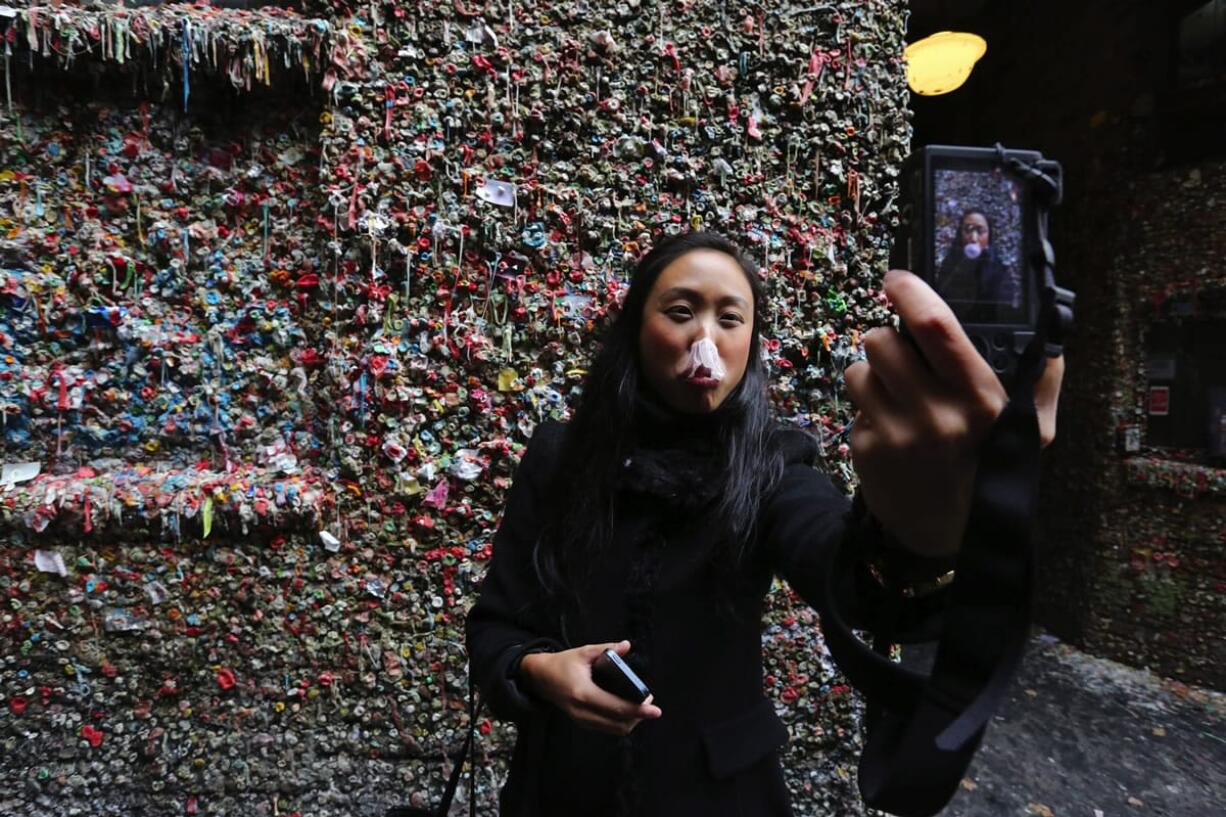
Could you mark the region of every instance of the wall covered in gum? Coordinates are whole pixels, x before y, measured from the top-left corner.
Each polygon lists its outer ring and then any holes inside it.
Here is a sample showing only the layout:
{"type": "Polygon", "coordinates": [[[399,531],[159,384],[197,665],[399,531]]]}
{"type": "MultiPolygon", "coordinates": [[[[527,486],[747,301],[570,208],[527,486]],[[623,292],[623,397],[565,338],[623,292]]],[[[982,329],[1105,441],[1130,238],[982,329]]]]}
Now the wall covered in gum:
{"type": "MultiPolygon", "coordinates": [[[[909,136],[901,54],[905,4],[892,0],[763,6],[730,2],[468,4],[423,4],[233,11],[177,5],[130,9],[88,4],[2,10],[6,94],[0,120],[0,389],[4,469],[0,485],[0,766],[8,775],[0,812],[25,814],[230,813],[327,815],[438,799],[451,749],[467,728],[463,617],[481,577],[515,462],[541,419],[566,416],[599,329],[638,259],[660,235],[698,226],[728,233],[761,265],[771,300],[766,352],[779,414],[820,437],[834,478],[849,484],[840,375],[863,330],[887,320],[880,280],[899,164],[909,136]]],[[[860,813],[853,780],[860,709],[823,651],[814,615],[782,584],[770,594],[766,685],[793,732],[785,762],[798,813],[860,813]]],[[[512,728],[481,722],[476,794],[489,806],[504,776],[512,728]]]]}

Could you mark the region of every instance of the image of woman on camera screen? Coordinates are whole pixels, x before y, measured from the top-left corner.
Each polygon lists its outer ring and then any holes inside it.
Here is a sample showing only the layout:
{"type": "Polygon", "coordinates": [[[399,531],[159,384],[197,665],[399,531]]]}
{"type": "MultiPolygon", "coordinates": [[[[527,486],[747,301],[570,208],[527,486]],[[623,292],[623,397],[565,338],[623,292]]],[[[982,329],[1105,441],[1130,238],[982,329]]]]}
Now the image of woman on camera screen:
{"type": "Polygon", "coordinates": [[[980,317],[989,321],[1000,306],[1010,310],[1018,306],[1018,287],[993,241],[995,236],[992,220],[984,210],[973,208],[966,210],[961,214],[954,239],[939,268],[935,287],[963,321],[972,321],[980,317]]]}
{"type": "MultiPolygon", "coordinates": [[[[832,605],[867,630],[881,604],[901,604],[918,627],[933,578],[948,573],[966,525],[980,444],[1008,400],[1004,389],[939,296],[917,276],[898,270],[887,273],[883,288],[917,342],[914,347],[892,328],[874,329],[862,338],[866,357],[845,369],[846,388],[858,409],[849,437],[859,490],[851,501],[823,474],[818,439],[774,415],[761,348],[769,308],[757,270],[735,244],[713,233],[692,232],[662,239],[641,261],[590,369],[570,422],[545,420],[533,433],[514,476],[481,590],[465,622],[471,673],[494,717],[516,723],[517,739],[499,804],[502,816],[596,815],[783,815],[791,813],[779,757],[789,733],[763,692],[762,613],[775,574],[819,612],[832,605]],[[621,656],[653,693],[642,702],[623,699],[593,682],[592,666],[609,647],[621,656]],[[830,599],[824,573],[827,555],[840,544],[853,544],[864,559],[830,599]],[[867,565],[870,558],[900,580],[879,584],[867,565]]],[[[1063,361],[1055,357],[1035,390],[1043,445],[1052,440],[1063,361]]]]}

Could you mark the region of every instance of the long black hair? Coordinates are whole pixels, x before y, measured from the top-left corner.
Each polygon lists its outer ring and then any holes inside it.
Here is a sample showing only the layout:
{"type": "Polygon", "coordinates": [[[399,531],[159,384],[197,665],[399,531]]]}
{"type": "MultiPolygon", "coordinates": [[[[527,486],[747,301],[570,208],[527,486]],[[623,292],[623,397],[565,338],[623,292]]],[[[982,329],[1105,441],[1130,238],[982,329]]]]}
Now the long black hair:
{"type": "Polygon", "coordinates": [[[751,546],[762,497],[778,482],[784,467],[782,455],[767,444],[775,419],[767,392],[767,375],[760,353],[760,330],[765,318],[765,291],[755,267],[728,238],[709,232],[688,232],[661,240],[637,265],[622,305],[604,335],[600,349],[584,381],[581,395],[569,424],[553,490],[554,511],[534,549],[534,563],[540,581],[550,595],[576,599],[584,571],[611,542],[614,519],[613,501],[619,469],[634,444],[633,425],[635,409],[645,385],[639,363],[639,337],[648,296],[664,268],[694,250],[716,250],[736,259],[753,293],[753,317],[748,358],[744,376],[718,409],[723,416],[714,441],[720,477],[713,513],[717,530],[727,533],[714,551],[717,571],[732,577],[751,546]]]}

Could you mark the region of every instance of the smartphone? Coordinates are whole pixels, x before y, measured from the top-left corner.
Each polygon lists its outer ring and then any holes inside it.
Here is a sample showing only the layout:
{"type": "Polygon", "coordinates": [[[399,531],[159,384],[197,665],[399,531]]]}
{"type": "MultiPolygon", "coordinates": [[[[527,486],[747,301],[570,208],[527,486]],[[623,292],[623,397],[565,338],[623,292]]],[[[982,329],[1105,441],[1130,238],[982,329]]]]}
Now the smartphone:
{"type": "Polygon", "coordinates": [[[619,697],[637,704],[641,703],[650,695],[650,691],[642,680],[613,649],[607,647],[592,665],[592,677],[597,686],[619,697]]]}

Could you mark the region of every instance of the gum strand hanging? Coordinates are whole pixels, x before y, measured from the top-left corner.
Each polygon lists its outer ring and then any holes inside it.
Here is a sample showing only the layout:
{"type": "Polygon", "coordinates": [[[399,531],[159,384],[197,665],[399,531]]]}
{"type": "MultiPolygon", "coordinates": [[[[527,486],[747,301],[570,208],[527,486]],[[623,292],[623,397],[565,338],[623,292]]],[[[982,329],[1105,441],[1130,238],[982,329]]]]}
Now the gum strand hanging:
{"type": "Polygon", "coordinates": [[[6,98],[8,115],[12,116],[13,112],[13,107],[11,83],[11,57],[12,53],[11,46],[6,37],[4,52],[6,98]]]}
{"type": "Polygon", "coordinates": [[[378,225],[375,218],[367,218],[367,233],[371,249],[371,259],[370,276],[372,283],[377,279],[377,260],[378,238],[376,234],[378,225]]]}
{"type": "Polygon", "coordinates": [[[213,415],[209,432],[211,436],[216,436],[218,446],[223,459],[223,470],[228,474],[231,469],[231,465],[223,427],[220,421],[220,405],[215,403],[213,409],[213,415]]]}
{"type": "Polygon", "coordinates": [[[411,281],[411,260],[412,254],[406,246],[404,254],[404,294],[406,313],[409,309],[409,305],[411,281]]]}
{"type": "Polygon", "coordinates": [[[189,70],[191,58],[191,50],[190,46],[191,28],[190,20],[184,19],[181,38],[181,55],[182,63],[181,78],[183,86],[183,110],[187,111],[190,92],[189,70]]]}
{"type": "Polygon", "coordinates": [[[56,374],[58,381],[58,392],[56,405],[57,413],[57,440],[56,451],[57,459],[62,453],[62,431],[63,413],[72,407],[69,395],[69,388],[73,384],[69,382],[67,374],[62,368],[56,374]]]}
{"type": "Polygon", "coordinates": [[[115,59],[118,64],[123,65],[126,61],[126,23],[122,19],[114,18],[112,22],[112,32],[114,39],[114,47],[115,59]]]}
{"type": "Polygon", "coordinates": [[[485,298],[481,315],[482,320],[488,319],[488,311],[492,295],[494,291],[495,271],[501,260],[501,254],[495,252],[494,261],[486,261],[488,272],[486,277],[485,298]]]}
{"type": "Polygon", "coordinates": [[[269,224],[270,202],[266,200],[261,203],[262,213],[262,258],[265,262],[269,257],[269,224]]]}
{"type": "Polygon", "coordinates": [[[126,291],[132,283],[133,277],[133,262],[129,259],[124,259],[125,276],[123,281],[119,286],[120,291],[126,291]]]}
{"type": "Polygon", "coordinates": [[[513,322],[506,320],[506,313],[509,309],[509,300],[504,304],[504,322],[502,326],[503,337],[502,335],[504,361],[509,364],[512,360],[513,354],[513,338],[514,326],[513,322]]]}

